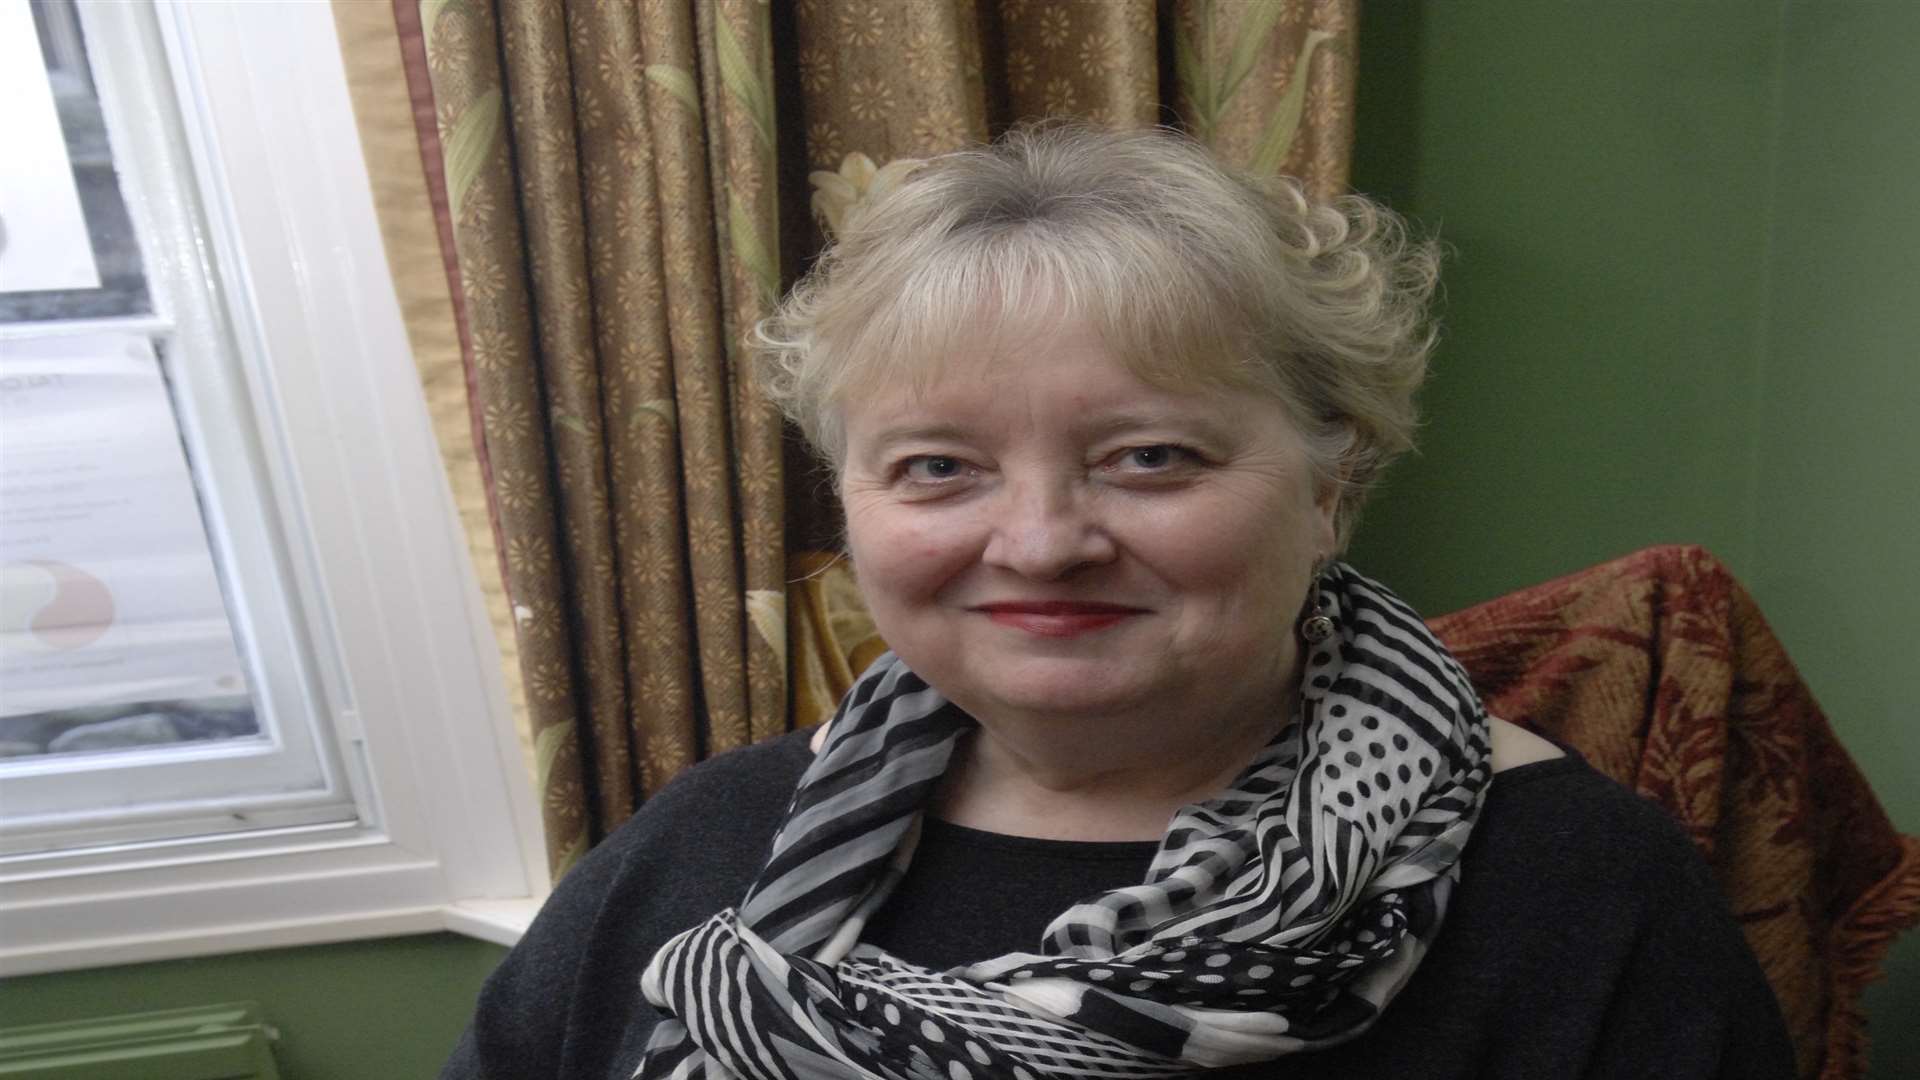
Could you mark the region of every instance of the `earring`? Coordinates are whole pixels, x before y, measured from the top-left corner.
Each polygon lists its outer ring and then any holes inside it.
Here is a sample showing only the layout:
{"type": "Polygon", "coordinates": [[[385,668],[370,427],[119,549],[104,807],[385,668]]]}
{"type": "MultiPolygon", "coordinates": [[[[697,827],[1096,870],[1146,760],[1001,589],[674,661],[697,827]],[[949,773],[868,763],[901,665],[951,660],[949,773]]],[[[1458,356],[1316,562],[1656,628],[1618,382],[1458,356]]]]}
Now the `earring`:
{"type": "Polygon", "coordinates": [[[1308,615],[1303,618],[1299,628],[1302,638],[1310,645],[1317,645],[1334,635],[1335,625],[1331,616],[1326,613],[1329,603],[1321,588],[1324,577],[1324,570],[1316,570],[1308,595],[1308,615]]]}

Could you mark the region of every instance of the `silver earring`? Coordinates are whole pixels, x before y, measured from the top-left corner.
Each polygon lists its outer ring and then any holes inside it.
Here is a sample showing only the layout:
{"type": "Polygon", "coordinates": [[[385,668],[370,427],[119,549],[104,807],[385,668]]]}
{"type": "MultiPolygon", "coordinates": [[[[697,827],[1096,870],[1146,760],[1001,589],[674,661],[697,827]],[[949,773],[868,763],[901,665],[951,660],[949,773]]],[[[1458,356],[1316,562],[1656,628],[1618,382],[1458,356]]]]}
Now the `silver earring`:
{"type": "Polygon", "coordinates": [[[1334,620],[1327,612],[1329,602],[1322,592],[1323,572],[1317,570],[1311,583],[1308,600],[1308,614],[1302,620],[1299,627],[1302,638],[1310,645],[1317,645],[1331,637],[1335,630],[1334,620]]]}

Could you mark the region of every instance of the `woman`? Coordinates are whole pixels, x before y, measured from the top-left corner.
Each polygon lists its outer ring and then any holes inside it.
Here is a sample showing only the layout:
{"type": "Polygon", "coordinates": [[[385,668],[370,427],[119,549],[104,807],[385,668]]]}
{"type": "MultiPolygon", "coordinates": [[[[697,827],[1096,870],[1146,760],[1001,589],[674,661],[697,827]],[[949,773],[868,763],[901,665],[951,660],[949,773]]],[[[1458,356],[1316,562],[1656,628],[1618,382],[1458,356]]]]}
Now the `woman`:
{"type": "Polygon", "coordinates": [[[861,677],[819,740],[801,733],[706,763],[673,783],[575,870],[492,981],[448,1077],[1148,1077],[1216,1070],[1219,1077],[1790,1076],[1792,1056],[1768,987],[1687,841],[1658,813],[1547,741],[1487,716],[1457,663],[1393,595],[1337,561],[1370,483],[1409,442],[1431,335],[1423,315],[1436,257],[1362,199],[1317,207],[1286,183],[1264,186],[1226,172],[1181,137],[1046,127],[932,162],[858,214],[762,333],[774,393],[834,470],[847,516],[847,549],[878,628],[893,650],[861,677]]]}

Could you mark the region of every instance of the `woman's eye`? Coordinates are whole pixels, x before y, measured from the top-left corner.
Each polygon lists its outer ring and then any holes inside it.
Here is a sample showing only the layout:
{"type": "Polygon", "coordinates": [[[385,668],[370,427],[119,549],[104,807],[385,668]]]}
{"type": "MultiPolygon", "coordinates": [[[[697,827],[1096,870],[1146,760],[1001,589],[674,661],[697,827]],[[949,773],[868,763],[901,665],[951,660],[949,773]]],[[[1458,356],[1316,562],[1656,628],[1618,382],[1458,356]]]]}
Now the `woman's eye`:
{"type": "Polygon", "coordinates": [[[925,483],[935,483],[949,480],[962,476],[965,467],[958,458],[940,455],[923,455],[910,458],[903,463],[902,472],[909,480],[925,483]]]}
{"type": "Polygon", "coordinates": [[[1127,449],[1120,454],[1116,462],[1118,466],[1139,471],[1163,471],[1186,462],[1191,455],[1185,448],[1170,444],[1157,444],[1127,449]]]}

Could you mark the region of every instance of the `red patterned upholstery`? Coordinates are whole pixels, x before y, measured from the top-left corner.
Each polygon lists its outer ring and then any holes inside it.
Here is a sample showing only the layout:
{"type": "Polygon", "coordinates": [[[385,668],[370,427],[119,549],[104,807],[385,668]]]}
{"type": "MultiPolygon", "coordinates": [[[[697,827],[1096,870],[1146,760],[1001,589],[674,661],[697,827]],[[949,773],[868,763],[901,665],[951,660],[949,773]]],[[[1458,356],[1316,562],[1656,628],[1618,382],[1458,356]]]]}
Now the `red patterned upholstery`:
{"type": "Polygon", "coordinates": [[[1651,549],[1430,621],[1468,670],[1494,714],[1574,745],[1598,768],[1668,809],[1687,829],[1712,866],[1783,1004],[1803,1076],[1835,1080],[1865,1075],[1867,1042],[1857,1000],[1897,933],[1920,920],[1920,839],[1896,832],[1751,599],[1714,557],[1694,546],[1651,549]]]}

